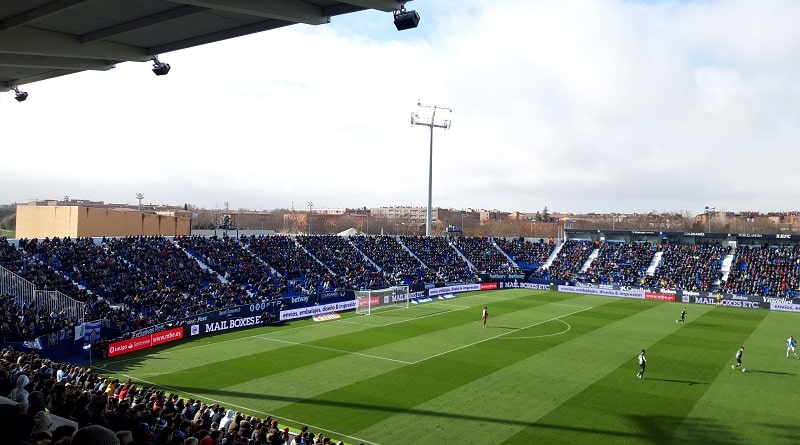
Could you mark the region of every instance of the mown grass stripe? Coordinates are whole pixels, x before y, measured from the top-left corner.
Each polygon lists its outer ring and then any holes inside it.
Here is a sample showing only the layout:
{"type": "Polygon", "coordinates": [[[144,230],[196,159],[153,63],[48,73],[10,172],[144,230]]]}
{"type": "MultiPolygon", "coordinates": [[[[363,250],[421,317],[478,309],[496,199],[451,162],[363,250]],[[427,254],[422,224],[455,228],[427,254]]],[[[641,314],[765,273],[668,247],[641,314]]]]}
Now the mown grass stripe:
{"type": "MultiPolygon", "coordinates": [[[[761,311],[756,314],[736,308],[721,308],[719,313],[730,317],[736,327],[750,329],[754,321],[758,323],[750,336],[738,335],[733,337],[732,342],[726,343],[723,350],[723,362],[717,363],[718,377],[688,415],[687,419],[707,419],[711,413],[726,420],[733,428],[727,428],[726,438],[743,443],[764,443],[765,438],[770,438],[769,442],[773,444],[800,444],[800,434],[794,426],[800,406],[796,389],[800,372],[800,360],[785,357],[785,341],[791,333],[791,326],[797,326],[797,314],[761,311]],[[743,373],[729,369],[734,352],[739,345],[745,345],[743,365],[749,372],[743,373]]],[[[694,422],[689,422],[676,429],[670,444],[686,443],[686,439],[697,435],[694,422]]],[[[722,428],[717,427],[713,433],[717,434],[722,428]]]]}
{"type": "Polygon", "coordinates": [[[261,328],[207,337],[168,348],[99,363],[111,370],[165,385],[184,396],[195,394],[262,416],[272,414],[296,427],[306,423],[352,442],[384,444],[470,440],[512,443],[626,443],[689,444],[800,443],[791,426],[800,407],[800,397],[793,389],[800,374],[800,360],[786,360],[784,340],[797,325],[797,314],[690,305],[687,325],[675,324],[682,304],[520,290],[478,293],[394,313],[378,311],[371,317],[346,314],[343,320],[323,323],[301,320],[282,327],[261,328]],[[642,347],[648,348],[649,363],[646,381],[636,379],[635,353],[642,347]],[[752,372],[731,372],[732,354],[740,343],[747,346],[745,364],[752,372]],[[490,308],[489,328],[480,328],[478,321],[483,305],[490,308]],[[591,306],[596,308],[549,321],[555,316],[591,306]],[[411,366],[402,361],[426,359],[411,366]],[[476,437],[474,431],[490,432],[476,437]]]}
{"type": "MultiPolygon", "coordinates": [[[[636,317],[651,318],[642,312],[653,304],[633,304],[626,300],[607,299],[593,301],[607,303],[590,311],[577,313],[563,318],[574,328],[562,335],[538,337],[534,340],[520,339],[515,346],[530,352],[525,359],[497,368],[492,372],[440,395],[416,407],[412,413],[421,410],[451,412],[462,430],[478,431],[499,443],[520,431],[535,426],[537,419],[547,414],[586,386],[617,368],[620,361],[627,361],[631,350],[627,347],[620,347],[619,356],[597,357],[599,352],[605,350],[605,346],[618,332],[627,330],[626,324],[636,323],[636,317]],[[585,363],[591,363],[591,367],[581,367],[585,363]]],[[[397,423],[429,432],[433,441],[447,441],[446,437],[437,433],[435,417],[416,416],[411,414],[387,419],[372,427],[368,431],[392,428],[397,423]]],[[[504,344],[513,342],[500,342],[500,346],[509,346],[504,344]]],[[[561,328],[553,325],[552,330],[561,328]]]]}
{"type": "MultiPolygon", "coordinates": [[[[730,311],[694,306],[693,312],[703,313],[700,317],[677,329],[673,315],[663,314],[665,309],[673,310],[677,305],[664,305],[649,312],[660,316],[645,322],[631,325],[639,341],[648,351],[648,368],[644,381],[634,377],[638,367],[634,361],[636,349],[631,348],[629,361],[596,381],[574,396],[564,401],[553,411],[513,437],[512,441],[551,443],[632,443],[666,444],[680,425],[706,424],[706,429],[693,431],[697,434],[715,430],[719,439],[729,433],[722,425],[715,425],[708,419],[697,419],[693,422],[685,422],[689,412],[704,395],[719,372],[721,363],[728,363],[735,345],[741,342],[742,330],[753,330],[760,320],[757,316],[732,319],[730,311]],[[720,332],[730,330],[732,324],[736,324],[738,336],[720,336],[720,332]]],[[[703,435],[700,443],[718,443],[703,435]]]]}
{"type": "MultiPolygon", "coordinates": [[[[321,419],[335,415],[340,429],[360,437],[368,437],[377,442],[389,432],[399,443],[413,438],[414,432],[403,432],[403,427],[395,421],[397,416],[403,415],[431,419],[433,423],[461,421],[461,428],[474,427],[467,424],[485,419],[481,416],[459,414],[461,406],[450,406],[448,411],[441,412],[415,408],[426,402],[486,376],[557,344],[553,341],[543,342],[533,346],[494,341],[478,344],[466,349],[457,349],[434,360],[420,362],[356,384],[342,387],[320,395],[319,399],[360,401],[370,406],[369,410],[357,410],[344,407],[338,412],[334,413],[301,404],[286,407],[278,413],[283,416],[294,417],[301,413],[312,419],[321,419]],[[387,429],[376,431],[376,427],[387,429]]],[[[594,326],[581,329],[595,329],[604,323],[600,322],[594,326]]],[[[483,328],[475,326],[474,330],[484,332],[483,328]]],[[[459,340],[453,337],[454,344],[459,340]]],[[[430,437],[435,441],[438,437],[430,437]]],[[[604,300],[609,303],[614,300],[604,300]]]]}

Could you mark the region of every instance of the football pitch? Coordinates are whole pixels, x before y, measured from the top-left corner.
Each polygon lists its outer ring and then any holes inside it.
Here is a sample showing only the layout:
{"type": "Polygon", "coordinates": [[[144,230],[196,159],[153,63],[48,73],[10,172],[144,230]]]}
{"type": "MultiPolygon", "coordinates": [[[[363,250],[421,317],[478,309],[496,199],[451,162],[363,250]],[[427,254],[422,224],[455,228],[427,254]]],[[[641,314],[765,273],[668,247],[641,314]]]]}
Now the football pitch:
{"type": "Polygon", "coordinates": [[[785,357],[787,336],[800,336],[800,314],[592,296],[529,290],[505,290],[469,294],[410,307],[375,310],[372,315],[342,314],[342,318],[323,322],[307,320],[208,337],[143,354],[132,354],[94,364],[102,374],[138,382],[263,418],[270,415],[296,430],[303,426],[349,444],[500,444],[800,444],[800,390],[800,360],[785,357]],[[644,348],[648,359],[645,379],[638,379],[637,354],[644,348]],[[731,369],[737,349],[744,344],[743,371],[731,369]],[[482,327],[480,319],[482,307],[489,307],[488,327],[482,327]],[[687,308],[686,324],[675,323],[683,307],[687,308]]]}

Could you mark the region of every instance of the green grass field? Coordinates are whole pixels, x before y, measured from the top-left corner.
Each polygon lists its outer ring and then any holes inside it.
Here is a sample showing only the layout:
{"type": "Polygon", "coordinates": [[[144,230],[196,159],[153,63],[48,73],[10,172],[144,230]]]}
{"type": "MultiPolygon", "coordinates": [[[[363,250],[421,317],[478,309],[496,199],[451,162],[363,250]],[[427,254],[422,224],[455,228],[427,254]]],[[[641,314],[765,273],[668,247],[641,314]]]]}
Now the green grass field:
{"type": "Polygon", "coordinates": [[[345,313],[342,319],[326,322],[300,321],[281,327],[260,328],[200,339],[169,348],[97,363],[105,374],[158,386],[173,392],[262,417],[271,415],[296,429],[304,425],[351,444],[498,444],[800,444],[798,379],[800,360],[785,358],[785,338],[800,335],[798,314],[688,304],[686,324],[675,323],[683,304],[522,290],[460,294],[456,299],[397,309],[384,309],[367,316],[345,313]],[[647,349],[648,364],[645,380],[638,379],[636,357],[641,348],[647,349]],[[744,372],[730,369],[739,345],[745,345],[744,372]],[[490,308],[489,326],[483,329],[479,320],[482,306],[490,308]]]}

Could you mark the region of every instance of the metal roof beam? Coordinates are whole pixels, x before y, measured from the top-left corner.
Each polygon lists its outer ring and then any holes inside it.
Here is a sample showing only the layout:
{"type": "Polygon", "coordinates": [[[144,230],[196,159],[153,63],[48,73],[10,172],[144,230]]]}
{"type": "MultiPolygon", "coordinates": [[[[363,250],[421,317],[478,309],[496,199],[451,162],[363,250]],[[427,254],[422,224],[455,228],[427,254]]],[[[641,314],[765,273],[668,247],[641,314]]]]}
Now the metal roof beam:
{"type": "Polygon", "coordinates": [[[4,20],[0,21],[0,30],[5,30],[31,22],[35,20],[64,10],[87,1],[88,0],[56,0],[33,9],[8,18],[4,20]]]}
{"type": "Polygon", "coordinates": [[[167,0],[174,2],[202,7],[220,11],[224,11],[251,16],[282,20],[290,22],[314,25],[327,24],[330,20],[329,16],[324,15],[323,8],[303,1],[289,0],[273,0],[266,2],[262,0],[167,0]]]}
{"type": "Polygon", "coordinates": [[[127,32],[136,30],[161,23],[201,12],[208,11],[208,8],[186,5],[126,22],[98,30],[90,32],[80,36],[79,40],[82,44],[102,39],[127,32]]]}
{"type": "Polygon", "coordinates": [[[20,78],[5,82],[0,82],[0,85],[4,85],[4,87],[0,87],[0,91],[8,91],[14,87],[39,81],[81,72],[80,70],[53,70],[34,75],[20,78]]]}
{"type": "Polygon", "coordinates": [[[199,36],[163,44],[145,49],[148,54],[163,54],[169,52],[188,48],[196,46],[228,39],[243,36],[287,26],[295,24],[294,23],[280,20],[265,20],[263,21],[224,30],[199,36]]]}
{"type": "Polygon", "coordinates": [[[36,55],[76,58],[98,59],[128,61],[144,61],[149,60],[149,55],[144,48],[105,41],[97,41],[86,44],[81,44],[77,36],[27,27],[19,27],[8,31],[0,32],[0,53],[36,55]]]}
{"type": "Polygon", "coordinates": [[[400,9],[400,7],[407,1],[393,0],[343,0],[344,3],[356,6],[362,9],[371,9],[389,12],[400,9]]]}
{"type": "Polygon", "coordinates": [[[47,56],[15,54],[0,53],[0,67],[5,66],[32,68],[66,69],[73,70],[107,70],[112,68],[116,65],[116,61],[96,59],[74,58],[51,56],[47,56]]]}

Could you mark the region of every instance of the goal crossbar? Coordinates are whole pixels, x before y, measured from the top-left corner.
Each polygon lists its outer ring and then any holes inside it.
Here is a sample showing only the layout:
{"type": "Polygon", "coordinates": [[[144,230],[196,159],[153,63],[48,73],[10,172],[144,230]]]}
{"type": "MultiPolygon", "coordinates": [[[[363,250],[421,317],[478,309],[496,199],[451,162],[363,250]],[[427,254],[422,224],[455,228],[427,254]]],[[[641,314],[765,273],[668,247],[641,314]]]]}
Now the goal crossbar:
{"type": "Polygon", "coordinates": [[[373,310],[388,308],[409,308],[409,286],[394,286],[389,288],[372,290],[355,291],[357,303],[356,312],[365,315],[370,315],[373,310]]]}

